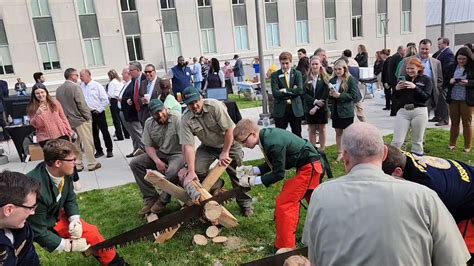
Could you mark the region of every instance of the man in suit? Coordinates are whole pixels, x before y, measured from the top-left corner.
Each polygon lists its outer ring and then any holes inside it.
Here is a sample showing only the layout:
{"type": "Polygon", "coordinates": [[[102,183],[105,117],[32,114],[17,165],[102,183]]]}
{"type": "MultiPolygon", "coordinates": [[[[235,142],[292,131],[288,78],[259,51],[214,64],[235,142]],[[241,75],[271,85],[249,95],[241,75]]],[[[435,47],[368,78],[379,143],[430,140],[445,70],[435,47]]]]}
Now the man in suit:
{"type": "Polygon", "coordinates": [[[301,123],[304,113],[302,102],[300,97],[303,93],[303,84],[302,75],[300,71],[291,68],[292,58],[292,54],[288,52],[282,52],[279,57],[281,69],[271,74],[271,86],[274,99],[274,103],[273,116],[275,120],[275,126],[278,128],[286,129],[289,123],[294,134],[301,137],[301,123]]]}
{"type": "Polygon", "coordinates": [[[438,97],[438,105],[435,111],[435,117],[431,120],[438,122],[434,125],[439,126],[443,126],[448,125],[449,119],[448,108],[448,104],[446,101],[447,89],[449,85],[449,81],[450,79],[449,74],[450,70],[455,63],[455,59],[454,55],[452,51],[449,47],[450,42],[448,38],[440,37],[438,40],[438,46],[439,50],[434,54],[433,53],[433,58],[438,59],[441,63],[442,70],[443,76],[443,84],[442,89],[438,97]]]}
{"type": "MultiPolygon", "coordinates": [[[[5,110],[4,106],[3,101],[4,98],[8,97],[9,93],[8,87],[8,83],[6,81],[2,80],[0,80],[0,127],[5,127],[6,125],[4,114],[5,110]]],[[[3,136],[0,136],[0,140],[5,140],[6,138],[6,136],[3,129],[2,132],[3,136]]]]}
{"type": "MultiPolygon", "coordinates": [[[[91,111],[86,102],[82,90],[78,84],[77,85],[79,75],[76,69],[72,68],[67,68],[64,73],[66,81],[56,89],[56,98],[61,104],[67,117],[72,129],[77,133],[78,137],[76,144],[79,151],[81,143],[88,162],[88,170],[93,171],[100,168],[101,164],[97,162],[94,156],[94,147],[92,129],[92,118],[91,111]]],[[[79,153],[76,163],[77,170],[80,171],[85,168],[82,161],[82,153],[79,153]]]]}
{"type": "Polygon", "coordinates": [[[395,105],[391,96],[393,91],[394,91],[398,81],[398,77],[396,76],[395,72],[400,61],[404,58],[406,51],[405,46],[401,45],[397,48],[397,52],[387,59],[384,64],[382,72],[384,91],[386,99],[386,107],[382,110],[391,110],[391,116],[396,116],[396,111],[393,107],[395,105]],[[390,107],[390,101],[392,102],[390,107]]]}
{"type": "Polygon", "coordinates": [[[138,111],[138,116],[139,120],[143,127],[146,120],[151,116],[149,111],[148,104],[151,99],[157,99],[161,93],[160,85],[160,78],[157,77],[155,66],[152,64],[147,64],[144,71],[146,79],[141,81],[139,93],[139,97],[140,99],[139,103],[141,106],[139,113],[138,111]],[[147,97],[144,96],[147,95],[147,97]]]}
{"type": "Polygon", "coordinates": [[[235,61],[235,63],[233,69],[234,75],[237,79],[238,82],[240,82],[244,80],[244,78],[243,78],[245,74],[243,66],[243,62],[242,61],[239,57],[239,55],[235,54],[233,58],[235,61]]]}
{"type": "Polygon", "coordinates": [[[306,80],[306,76],[310,66],[309,58],[307,57],[307,53],[305,49],[303,48],[302,48],[297,51],[299,60],[296,69],[297,70],[301,72],[303,77],[303,80],[306,80]]]}
{"type": "Polygon", "coordinates": [[[145,80],[146,78],[142,72],[142,68],[140,62],[134,61],[129,63],[129,72],[132,79],[124,91],[121,98],[121,109],[125,120],[128,124],[130,130],[128,130],[132,139],[133,143],[141,143],[139,150],[134,144],[134,149],[131,154],[126,155],[127,158],[134,157],[138,151],[143,150],[143,143],[141,142],[142,132],[142,126],[139,121],[138,114],[140,110],[139,92],[141,81],[145,80]]]}
{"type": "MultiPolygon", "coordinates": [[[[433,91],[431,99],[428,103],[428,111],[438,108],[438,98],[443,89],[443,76],[442,69],[440,61],[430,56],[430,52],[432,44],[429,39],[424,39],[419,42],[418,54],[414,56],[403,59],[402,65],[400,69],[400,76],[406,76],[406,66],[408,61],[415,56],[420,59],[425,68],[424,70],[424,74],[431,78],[433,86],[433,91]]],[[[431,119],[430,122],[434,122],[438,120],[431,119]]]]}

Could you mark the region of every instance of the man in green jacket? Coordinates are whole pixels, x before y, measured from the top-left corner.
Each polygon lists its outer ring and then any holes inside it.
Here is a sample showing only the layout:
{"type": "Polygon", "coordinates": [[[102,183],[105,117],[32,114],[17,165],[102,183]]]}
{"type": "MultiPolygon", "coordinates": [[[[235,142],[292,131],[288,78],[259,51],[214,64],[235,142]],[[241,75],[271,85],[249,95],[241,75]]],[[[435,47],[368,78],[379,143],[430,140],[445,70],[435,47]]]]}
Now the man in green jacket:
{"type": "Polygon", "coordinates": [[[275,214],[276,234],[275,247],[278,249],[291,249],[296,247],[295,234],[297,230],[299,215],[300,203],[304,198],[309,202],[312,191],[319,185],[324,174],[323,166],[320,161],[321,156],[314,146],[307,141],[285,130],[277,128],[268,128],[260,129],[256,123],[248,119],[242,119],[236,126],[234,130],[234,139],[245,147],[252,149],[258,144],[263,153],[266,163],[257,167],[245,166],[237,168],[240,186],[247,187],[251,187],[262,184],[266,186],[269,186],[285,178],[285,171],[294,167],[297,171],[295,176],[287,180],[283,186],[282,190],[276,199],[275,214]]]}
{"type": "MultiPolygon", "coordinates": [[[[75,147],[71,142],[60,139],[48,141],[43,148],[44,156],[44,162],[40,163],[31,171],[27,175],[39,181],[41,185],[41,192],[38,198],[35,214],[27,218],[34,232],[34,241],[50,252],[54,251],[67,252],[82,252],[88,249],[90,245],[94,245],[105,240],[95,226],[91,225],[80,219],[79,208],[74,190],[72,176],[74,169],[74,165],[77,158],[77,151],[75,147]]],[[[114,249],[100,252],[94,255],[102,265],[124,265],[125,263],[123,259],[117,255],[114,249]]]]}
{"type": "Polygon", "coordinates": [[[271,86],[274,99],[273,117],[275,120],[275,127],[287,130],[286,129],[289,122],[292,132],[301,138],[301,124],[304,113],[301,97],[303,94],[303,81],[301,72],[291,68],[292,58],[292,54],[288,52],[282,52],[279,57],[279,60],[281,65],[281,69],[271,74],[271,86]]]}

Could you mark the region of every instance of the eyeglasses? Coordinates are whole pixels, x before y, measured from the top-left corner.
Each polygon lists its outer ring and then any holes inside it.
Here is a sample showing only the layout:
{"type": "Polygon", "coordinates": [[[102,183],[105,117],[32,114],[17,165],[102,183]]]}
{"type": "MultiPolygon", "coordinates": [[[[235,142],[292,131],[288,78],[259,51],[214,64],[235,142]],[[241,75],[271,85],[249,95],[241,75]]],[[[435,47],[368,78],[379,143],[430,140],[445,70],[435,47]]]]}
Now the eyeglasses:
{"type": "Polygon", "coordinates": [[[245,138],[241,141],[239,142],[242,144],[246,143],[248,139],[252,134],[253,133],[249,133],[246,137],[247,138],[245,138]]]}
{"type": "Polygon", "coordinates": [[[153,72],[155,70],[146,70],[148,71],[144,71],[144,73],[149,74],[153,72]]]}
{"type": "Polygon", "coordinates": [[[32,206],[27,206],[19,204],[14,204],[15,206],[27,209],[28,210],[31,212],[35,211],[37,207],[37,204],[35,204],[32,206]]]}
{"type": "Polygon", "coordinates": [[[74,162],[78,159],[77,158],[74,158],[70,159],[57,159],[61,161],[74,162]]]}

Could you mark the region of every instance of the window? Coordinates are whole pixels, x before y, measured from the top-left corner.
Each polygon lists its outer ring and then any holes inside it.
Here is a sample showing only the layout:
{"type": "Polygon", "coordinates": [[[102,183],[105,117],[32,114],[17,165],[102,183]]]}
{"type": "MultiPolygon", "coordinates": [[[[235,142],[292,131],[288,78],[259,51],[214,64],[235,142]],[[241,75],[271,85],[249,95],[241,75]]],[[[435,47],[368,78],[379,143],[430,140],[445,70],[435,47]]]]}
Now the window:
{"type": "Polygon", "coordinates": [[[326,41],[334,41],[337,39],[336,36],[336,11],[335,0],[324,0],[325,20],[325,35],[326,41]]]}
{"type": "Polygon", "coordinates": [[[126,36],[127,49],[129,54],[129,59],[130,61],[143,60],[143,57],[141,45],[141,39],[139,35],[135,35],[137,36],[126,36]]]}
{"type": "Polygon", "coordinates": [[[60,69],[60,62],[58,53],[57,48],[54,28],[47,0],[31,0],[31,5],[33,16],[33,22],[36,34],[36,38],[38,43],[44,70],[60,69]]]}
{"type": "Polygon", "coordinates": [[[198,7],[199,17],[199,21],[201,32],[201,42],[203,53],[216,53],[215,36],[214,31],[214,27],[212,9],[210,0],[197,0],[199,8],[198,7]]]}
{"type": "Polygon", "coordinates": [[[387,0],[377,0],[377,5],[378,3],[377,10],[377,35],[382,36],[386,34],[388,34],[388,29],[387,10],[387,0]]]}
{"type": "Polygon", "coordinates": [[[120,0],[122,12],[129,11],[136,11],[136,9],[135,0],[120,0]]]}
{"type": "Polygon", "coordinates": [[[95,0],[78,0],[79,17],[83,40],[87,57],[87,65],[89,66],[104,65],[103,53],[102,50],[99,31],[96,14],[95,13],[95,0]]]}
{"type": "Polygon", "coordinates": [[[352,37],[356,38],[357,37],[361,37],[363,36],[362,29],[362,0],[352,0],[352,37]]]}
{"type": "Polygon", "coordinates": [[[234,30],[236,46],[236,50],[248,50],[249,48],[248,42],[247,19],[246,12],[246,8],[244,0],[233,0],[233,12],[234,30]]]}
{"type": "Polygon", "coordinates": [[[138,14],[136,9],[135,0],[121,0],[122,18],[128,53],[130,61],[143,60],[143,56],[141,42],[141,34],[138,14]]]}
{"type": "Polygon", "coordinates": [[[180,41],[179,34],[179,29],[177,19],[177,14],[175,5],[174,0],[161,0],[161,11],[163,22],[164,38],[165,52],[168,58],[175,58],[181,55],[180,41]]]}
{"type": "Polygon", "coordinates": [[[4,25],[3,20],[0,20],[0,75],[6,74],[10,74],[14,73],[12,62],[10,55],[7,38],[4,25]]]}
{"type": "Polygon", "coordinates": [[[402,32],[405,33],[411,32],[411,0],[402,0],[402,16],[401,20],[402,24],[402,32]]]}
{"type": "Polygon", "coordinates": [[[296,0],[296,28],[297,40],[297,44],[307,44],[309,43],[308,30],[308,17],[307,4],[307,0],[296,0]]]}
{"type": "Polygon", "coordinates": [[[278,8],[276,0],[265,0],[265,4],[266,26],[266,31],[267,47],[270,48],[279,47],[280,45],[279,34],[278,12],[278,8]]]}

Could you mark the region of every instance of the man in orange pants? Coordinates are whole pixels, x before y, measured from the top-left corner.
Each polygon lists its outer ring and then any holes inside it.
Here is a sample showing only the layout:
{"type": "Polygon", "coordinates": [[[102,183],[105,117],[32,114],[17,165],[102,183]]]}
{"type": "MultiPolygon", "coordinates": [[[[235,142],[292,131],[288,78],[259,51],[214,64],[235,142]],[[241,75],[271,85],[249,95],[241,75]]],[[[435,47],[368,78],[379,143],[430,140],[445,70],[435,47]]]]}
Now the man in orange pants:
{"type": "Polygon", "coordinates": [[[239,167],[237,170],[240,186],[247,187],[251,187],[262,184],[266,186],[269,186],[285,178],[285,170],[295,167],[297,171],[295,176],[286,181],[279,195],[276,199],[275,214],[276,234],[275,247],[278,249],[292,249],[296,247],[295,232],[296,234],[299,217],[300,203],[304,198],[309,202],[312,191],[319,185],[324,174],[323,167],[320,161],[321,156],[314,146],[307,141],[299,137],[288,131],[277,128],[268,128],[260,129],[255,122],[248,119],[243,119],[236,126],[234,130],[234,139],[245,147],[253,149],[258,144],[263,152],[266,163],[258,167],[246,166],[239,167]]]}
{"type": "MultiPolygon", "coordinates": [[[[39,181],[41,185],[41,193],[38,198],[35,213],[27,219],[33,229],[34,237],[34,241],[50,252],[54,251],[65,252],[83,252],[90,246],[105,240],[96,227],[87,223],[80,219],[79,210],[74,190],[72,176],[76,159],[77,152],[75,146],[71,142],[60,139],[48,141],[43,148],[44,156],[44,162],[40,163],[31,171],[27,175],[39,181]]],[[[100,252],[94,255],[102,265],[125,265],[125,261],[113,250],[100,252]]]]}

